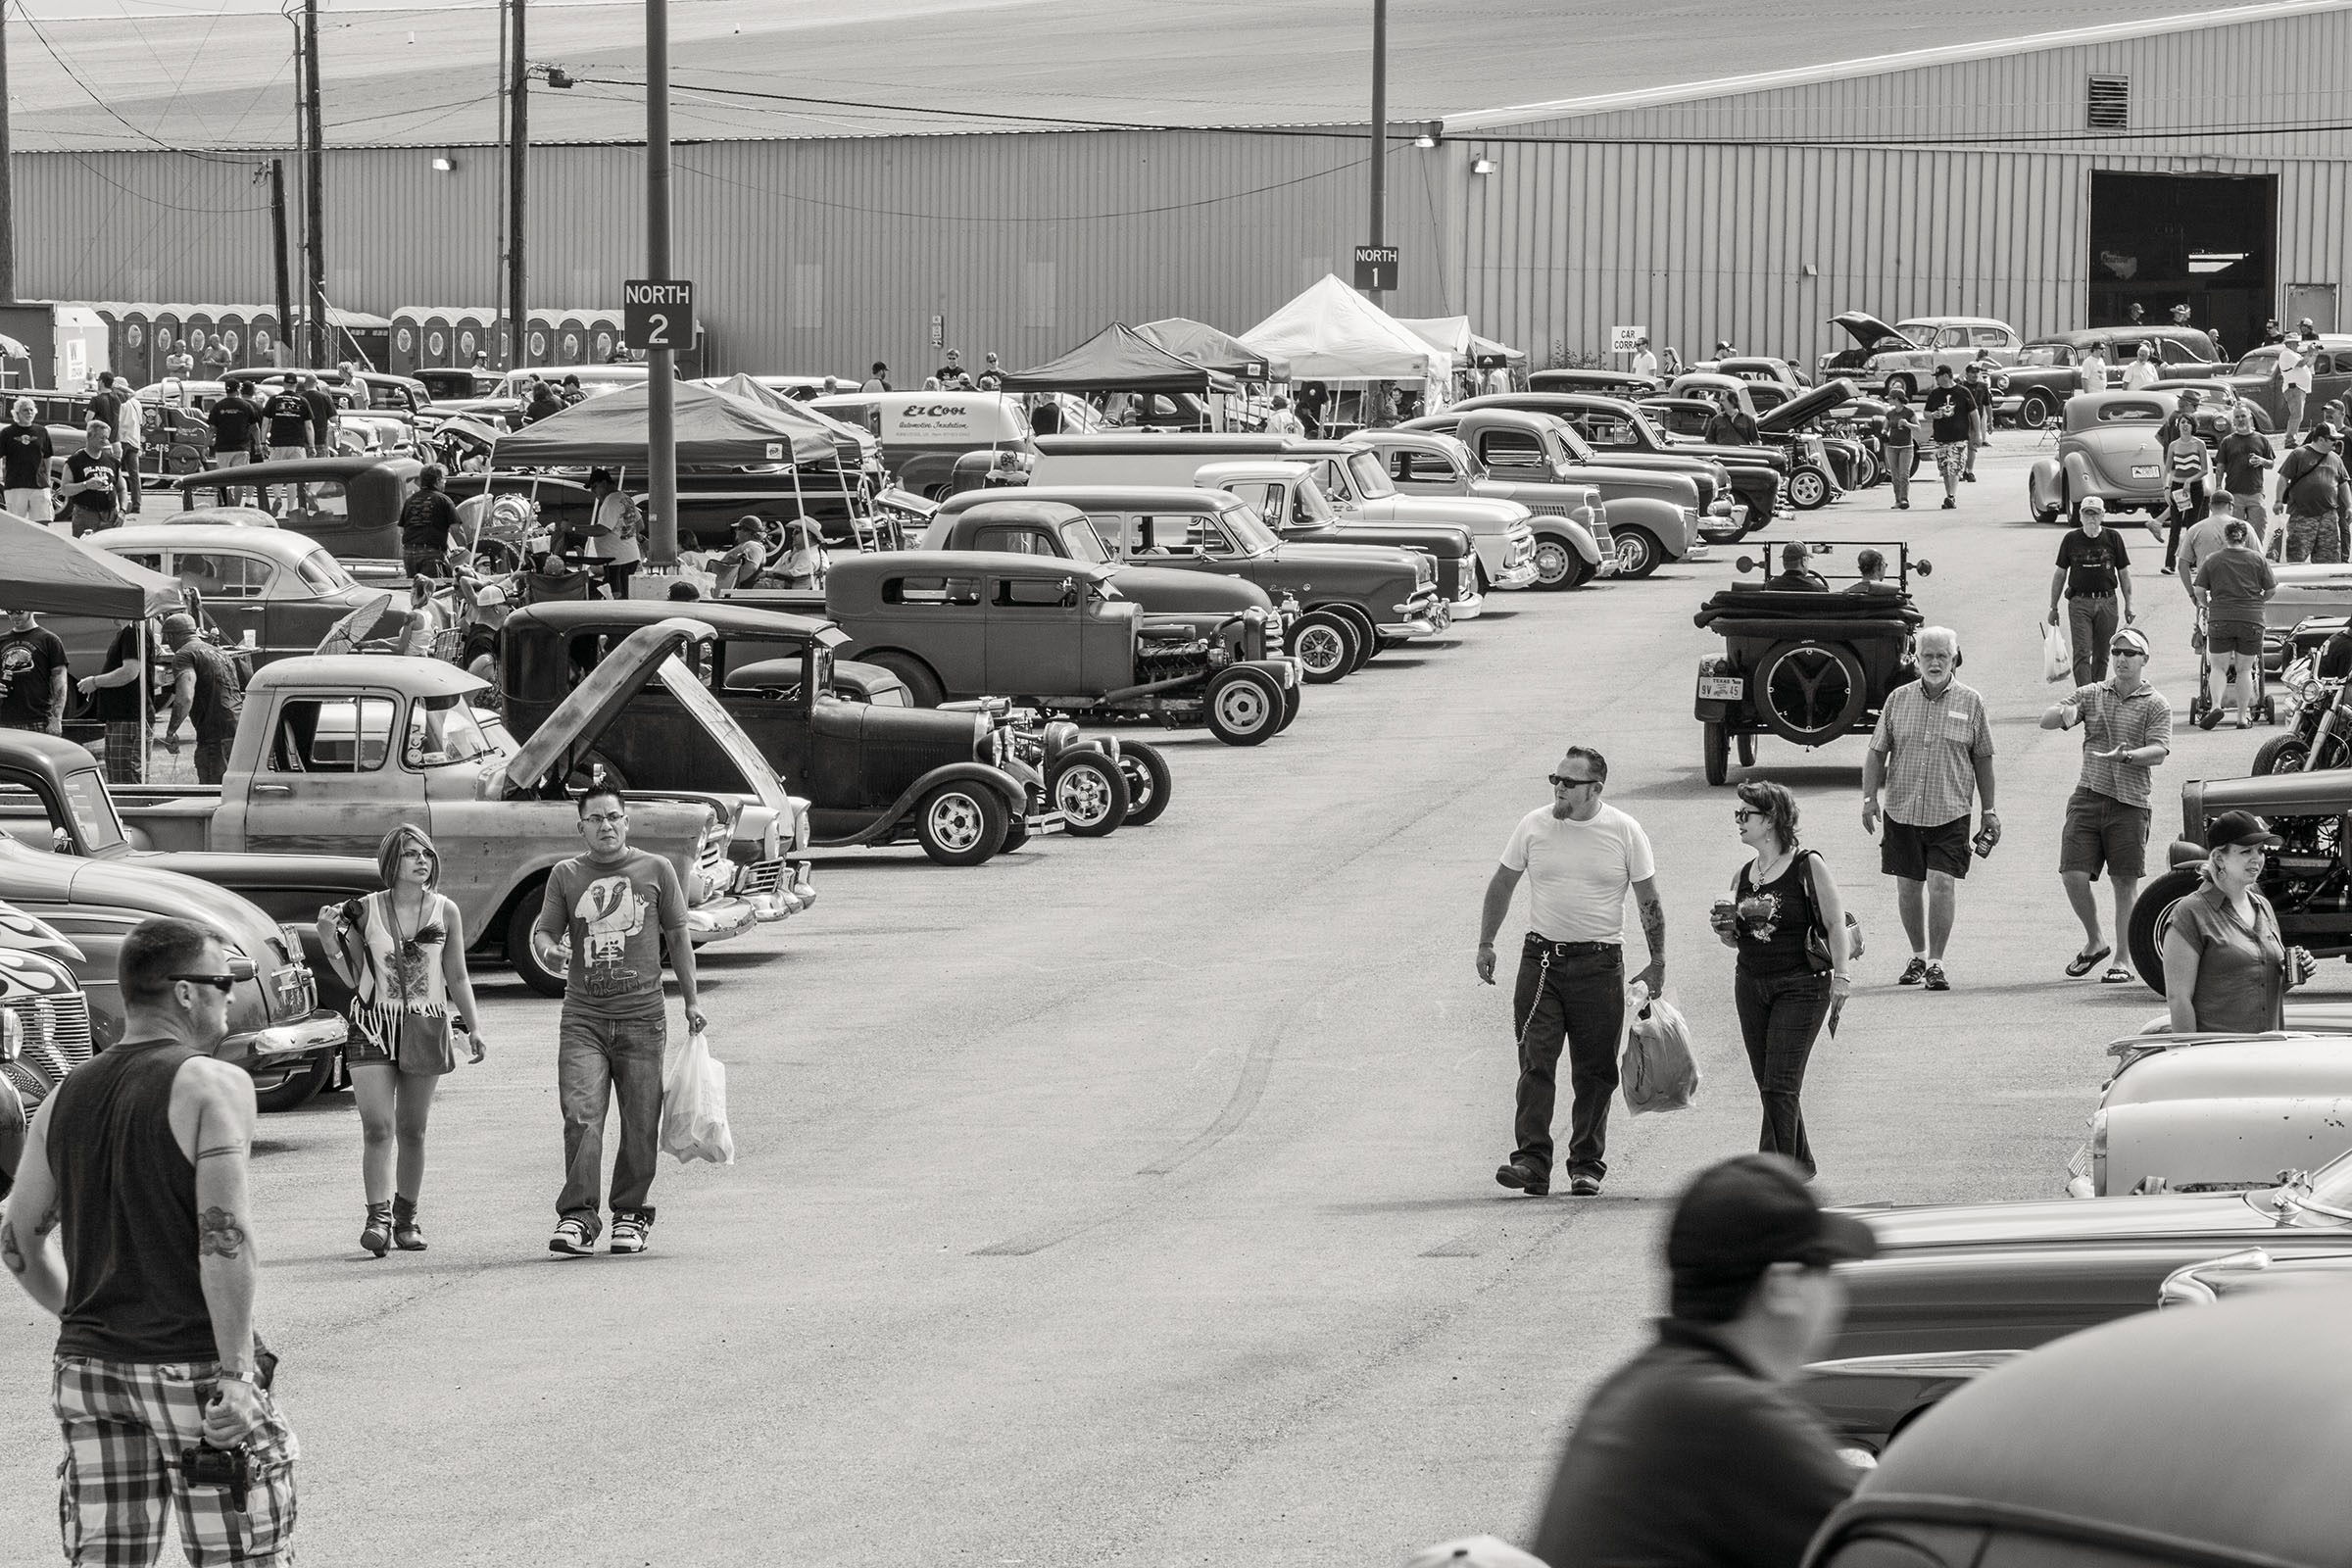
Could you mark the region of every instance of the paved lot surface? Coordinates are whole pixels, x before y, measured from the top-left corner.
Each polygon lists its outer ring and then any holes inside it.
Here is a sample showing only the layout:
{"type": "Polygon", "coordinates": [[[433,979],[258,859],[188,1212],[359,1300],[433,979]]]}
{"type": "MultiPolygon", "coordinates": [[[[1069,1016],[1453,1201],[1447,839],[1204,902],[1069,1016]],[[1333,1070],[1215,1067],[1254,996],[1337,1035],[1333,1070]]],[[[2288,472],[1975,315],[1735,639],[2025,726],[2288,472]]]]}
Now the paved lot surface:
{"type": "MultiPolygon", "coordinates": [[[[729,1065],[738,1165],[662,1168],[650,1254],[555,1261],[543,1250],[559,1176],[553,1007],[499,980],[486,987],[492,1061],[450,1079],[434,1122],[423,1256],[359,1254],[358,1121],[346,1095],[266,1122],[257,1174],[266,1331],[285,1355],[282,1396],[303,1442],[301,1555],[323,1565],[1396,1563],[1416,1544],[1480,1529],[1520,1537],[1581,1394],[1645,1334],[1658,1225],[1680,1181],[1708,1158],[1753,1147],[1758,1114],[1730,1004],[1732,960],[1703,920],[1740,860],[1728,792],[1703,785],[1690,697],[1694,661],[1718,645],[1690,615],[1733,571],[1719,561],[1571,596],[1506,595],[1450,642],[1313,692],[1296,728],[1257,751],[1175,736],[1176,803],[1159,825],[1099,843],[1053,839],[979,870],[945,871],[906,849],[831,864],[817,910],[704,961],[716,1049],[729,1065]],[[1549,797],[1544,776],[1572,740],[1607,751],[1613,801],[1647,824],[1672,923],[1670,987],[1694,1023],[1707,1082],[1692,1111],[1614,1123],[1604,1198],[1522,1200],[1490,1180],[1508,1148],[1513,1056],[1505,992],[1474,983],[1476,903],[1511,821],[1549,797]]],[[[2043,735],[2035,622],[2058,534],[2022,520],[2032,436],[2006,435],[1957,512],[1892,512],[1884,488],[1766,536],[1910,540],[1936,564],[1919,601],[1964,635],[1965,669],[1994,715],[2008,841],[1967,882],[1947,996],[1894,988],[1904,945],[1857,810],[1860,740],[1808,756],[1765,740],[1761,770],[1796,788],[1871,945],[1839,1039],[1816,1054],[1807,1099],[1825,1190],[1838,1199],[1962,1200],[2054,1195],[2100,1078],[2101,1045],[2156,1010],[2151,993],[2061,978],[2079,938],[2052,868],[2080,736],[2043,735]]],[[[52,1561],[54,1433],[45,1414],[49,1327],[13,1291],[0,1299],[0,1537],[9,1562],[52,1561]]],[[[2156,681],[2183,711],[2193,680],[2185,598],[2133,534],[2156,681]]],[[[2157,837],[2174,830],[2180,780],[2240,772],[2261,735],[2184,730],[2158,786],[2157,837]]]]}

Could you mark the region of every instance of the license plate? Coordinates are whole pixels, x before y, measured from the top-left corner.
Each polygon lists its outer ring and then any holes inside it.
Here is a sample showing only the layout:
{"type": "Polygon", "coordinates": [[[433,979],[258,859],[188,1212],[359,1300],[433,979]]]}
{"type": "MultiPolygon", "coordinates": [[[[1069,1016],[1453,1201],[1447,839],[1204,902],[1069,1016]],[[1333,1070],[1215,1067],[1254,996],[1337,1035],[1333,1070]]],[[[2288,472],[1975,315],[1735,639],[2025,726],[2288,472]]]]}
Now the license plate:
{"type": "Polygon", "coordinates": [[[2134,465],[2132,468],[2132,477],[2135,479],[2153,479],[2159,476],[2159,466],[2155,465],[2134,465]]]}
{"type": "Polygon", "coordinates": [[[1744,694],[1744,682],[1742,677],[1710,676],[1698,677],[1698,699],[1710,701],[1740,701],[1744,694]]]}

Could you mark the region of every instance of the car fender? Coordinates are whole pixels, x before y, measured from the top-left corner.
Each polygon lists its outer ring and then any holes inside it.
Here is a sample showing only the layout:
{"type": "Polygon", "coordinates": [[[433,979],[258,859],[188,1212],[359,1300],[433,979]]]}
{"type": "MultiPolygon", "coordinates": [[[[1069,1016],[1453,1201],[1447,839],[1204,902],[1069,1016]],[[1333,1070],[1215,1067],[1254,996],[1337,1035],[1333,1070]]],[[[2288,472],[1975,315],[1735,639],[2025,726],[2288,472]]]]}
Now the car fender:
{"type": "Polygon", "coordinates": [[[2070,451],[2063,454],[2059,461],[2063,470],[2065,493],[2071,500],[2079,500],[2093,494],[2104,494],[2091,465],[2081,452],[2070,451]]]}
{"type": "MultiPolygon", "coordinates": [[[[2352,1149],[2352,1133],[2345,1124],[2352,1107],[2352,1063],[2329,1084],[2315,1076],[2297,1092],[2281,1085],[2269,1092],[2224,1098],[2161,1099],[2106,1105],[2106,1196],[2129,1195],[2149,1178],[2161,1178],[2173,1192],[2208,1184],[2266,1186],[2283,1169],[2315,1169],[2352,1149]]],[[[2227,1054],[2237,1048],[2220,1045],[2202,1049],[2227,1054]]]]}
{"type": "Polygon", "coordinates": [[[1027,788],[1021,780],[1005,770],[975,760],[939,765],[921,775],[885,810],[858,832],[839,838],[812,840],[816,847],[830,848],[863,845],[888,839],[902,827],[917,804],[934,790],[948,783],[981,784],[997,790],[1012,814],[1027,814],[1030,804],[1027,788]]]}
{"type": "Polygon", "coordinates": [[[1690,524],[1683,509],[1669,502],[1649,497],[1617,497],[1604,502],[1604,514],[1607,526],[1613,534],[1632,527],[1643,528],[1657,538],[1670,559],[1680,559],[1689,553],[1692,542],[1690,524]]]}
{"type": "Polygon", "coordinates": [[[2049,457],[2035,461],[2029,474],[2029,506],[2035,514],[2058,509],[2065,504],[2060,492],[2061,476],[2058,461],[2049,457]]]}

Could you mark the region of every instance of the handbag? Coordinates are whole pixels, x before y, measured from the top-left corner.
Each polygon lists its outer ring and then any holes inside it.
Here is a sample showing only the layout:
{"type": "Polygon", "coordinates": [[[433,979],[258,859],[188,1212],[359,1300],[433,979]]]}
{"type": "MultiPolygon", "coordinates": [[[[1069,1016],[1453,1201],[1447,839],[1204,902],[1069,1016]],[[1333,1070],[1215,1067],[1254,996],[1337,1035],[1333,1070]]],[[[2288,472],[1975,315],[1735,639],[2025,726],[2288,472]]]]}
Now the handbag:
{"type": "Polygon", "coordinates": [[[404,1074],[444,1075],[454,1072],[457,1065],[449,1016],[443,1013],[404,1012],[401,1017],[396,1053],[398,1070],[404,1074]]]}
{"type": "MultiPolygon", "coordinates": [[[[1827,940],[1826,928],[1822,922],[1819,905],[1814,902],[1814,919],[1806,934],[1806,955],[1809,966],[1817,974],[1831,971],[1834,965],[1827,940]]],[[[1845,910],[1844,917],[1849,964],[1860,959],[1864,953],[1864,937],[1860,922],[1850,910],[1845,910]]],[[[1804,855],[1819,860],[1818,852],[1807,851],[1804,855]]]]}

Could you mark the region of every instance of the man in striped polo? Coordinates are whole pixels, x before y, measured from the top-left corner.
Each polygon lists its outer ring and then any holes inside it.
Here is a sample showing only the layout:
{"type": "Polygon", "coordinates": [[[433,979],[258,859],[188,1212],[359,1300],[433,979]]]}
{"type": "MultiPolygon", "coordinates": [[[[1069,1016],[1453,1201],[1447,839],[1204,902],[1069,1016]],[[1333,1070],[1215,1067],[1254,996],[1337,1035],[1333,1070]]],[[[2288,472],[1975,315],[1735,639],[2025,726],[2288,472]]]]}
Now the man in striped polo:
{"type": "Polygon", "coordinates": [[[1883,813],[1882,870],[1898,881],[1898,908],[1913,954],[1898,982],[1939,992],[1950,989],[1942,964],[1955,914],[1957,882],[1967,875],[1971,853],[1972,805],[1981,799],[1984,826],[1997,842],[2000,821],[1994,807],[1993,743],[1981,694],[1954,679],[1959,654],[1956,632],[1940,626],[1924,628],[1915,637],[1920,679],[1892,690],[1882,710],[1864,765],[1862,818],[1866,831],[1879,830],[1883,813]]]}
{"type": "MultiPolygon", "coordinates": [[[[2144,681],[2150,643],[2135,627],[2121,627],[2110,635],[2111,675],[2103,682],[2080,687],[2044,711],[2038,725],[2047,731],[2081,726],[2085,729],[2081,779],[2067,806],[2059,868],[2071,903],[2085,931],[2085,943],[2066,968],[2069,976],[2080,979],[2115,951],[2101,934],[2093,880],[2105,871],[2113,891],[2116,944],[2127,943],[2138,883],[2143,875],[2152,790],[2149,771],[2169,759],[2172,722],[2169,701],[2144,681]]],[[[2125,984],[2135,977],[2119,952],[2100,978],[2104,984],[2125,984]]]]}

